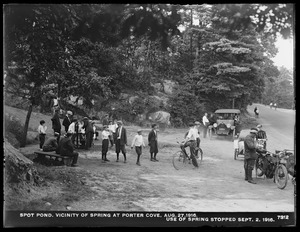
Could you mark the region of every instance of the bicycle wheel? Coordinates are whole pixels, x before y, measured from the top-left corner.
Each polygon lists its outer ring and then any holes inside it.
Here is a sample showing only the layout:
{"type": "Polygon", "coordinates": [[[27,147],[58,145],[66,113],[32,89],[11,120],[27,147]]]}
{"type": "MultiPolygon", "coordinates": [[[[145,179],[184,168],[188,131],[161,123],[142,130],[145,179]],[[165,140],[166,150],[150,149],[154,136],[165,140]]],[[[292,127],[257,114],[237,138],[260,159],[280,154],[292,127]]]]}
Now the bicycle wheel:
{"type": "Polygon", "coordinates": [[[199,146],[198,151],[198,155],[199,159],[198,157],[198,163],[201,163],[203,159],[203,151],[199,146]]]}
{"type": "Polygon", "coordinates": [[[184,167],[188,162],[188,160],[186,156],[182,151],[180,151],[176,152],[173,156],[173,165],[176,170],[178,170],[184,168],[184,167]]]}
{"type": "Polygon", "coordinates": [[[274,177],[275,181],[276,184],[278,188],[283,189],[286,187],[288,179],[288,173],[286,168],[285,165],[281,164],[279,164],[276,168],[274,177]]]}

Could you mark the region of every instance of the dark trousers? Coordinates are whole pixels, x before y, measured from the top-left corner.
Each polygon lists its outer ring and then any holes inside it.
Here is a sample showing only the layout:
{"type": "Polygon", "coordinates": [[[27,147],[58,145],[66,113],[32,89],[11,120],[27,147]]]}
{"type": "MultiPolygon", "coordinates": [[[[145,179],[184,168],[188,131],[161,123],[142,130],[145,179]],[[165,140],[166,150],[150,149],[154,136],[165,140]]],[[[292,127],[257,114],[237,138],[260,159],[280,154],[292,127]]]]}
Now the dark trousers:
{"type": "Polygon", "coordinates": [[[79,153],[78,153],[74,151],[72,152],[74,153],[69,153],[65,155],[68,156],[73,157],[72,164],[73,165],[77,163],[78,159],[79,153]]]}
{"type": "Polygon", "coordinates": [[[126,151],[125,144],[120,145],[122,144],[120,144],[120,139],[116,139],[116,147],[117,161],[119,158],[119,154],[121,151],[123,155],[125,160],[126,160],[126,151]]]}
{"type": "Polygon", "coordinates": [[[45,141],[46,134],[39,134],[40,148],[41,150],[45,141]]]}
{"type": "Polygon", "coordinates": [[[87,132],[86,135],[85,149],[89,149],[91,147],[93,138],[93,132],[91,131],[92,132],[87,132]]]}
{"type": "Polygon", "coordinates": [[[198,164],[196,159],[195,156],[196,141],[194,140],[190,140],[192,141],[189,141],[182,145],[181,146],[182,151],[186,154],[187,154],[185,150],[186,147],[190,147],[190,155],[194,166],[197,167],[198,167],[198,164]]]}
{"type": "Polygon", "coordinates": [[[108,150],[109,143],[109,139],[103,139],[102,142],[102,159],[106,159],[106,157],[108,150]]]}
{"type": "Polygon", "coordinates": [[[43,151],[46,152],[56,151],[57,147],[51,146],[43,146],[43,151]]]}
{"type": "Polygon", "coordinates": [[[137,155],[137,163],[139,163],[141,154],[142,154],[142,146],[135,146],[135,148],[137,155]]]}
{"type": "Polygon", "coordinates": [[[244,159],[244,163],[245,175],[245,180],[252,180],[252,170],[254,169],[255,163],[255,159],[244,159]]]}
{"type": "MultiPolygon", "coordinates": [[[[200,146],[200,138],[196,138],[196,147],[199,148],[200,146]]],[[[198,150],[195,151],[195,156],[198,156],[198,150]]]]}

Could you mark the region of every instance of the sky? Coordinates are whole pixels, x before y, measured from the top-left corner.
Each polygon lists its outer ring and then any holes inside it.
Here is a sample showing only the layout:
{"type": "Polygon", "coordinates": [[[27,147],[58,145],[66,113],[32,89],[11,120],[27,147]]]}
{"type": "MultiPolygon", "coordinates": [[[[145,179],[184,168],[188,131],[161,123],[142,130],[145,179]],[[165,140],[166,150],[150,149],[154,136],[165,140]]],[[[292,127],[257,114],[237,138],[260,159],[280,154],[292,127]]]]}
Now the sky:
{"type": "Polygon", "coordinates": [[[294,59],[294,47],[293,40],[291,39],[286,39],[279,38],[277,42],[276,41],[276,46],[278,49],[278,53],[272,60],[274,61],[275,65],[279,67],[282,66],[286,67],[288,69],[293,69],[294,65],[293,63],[294,59]]]}

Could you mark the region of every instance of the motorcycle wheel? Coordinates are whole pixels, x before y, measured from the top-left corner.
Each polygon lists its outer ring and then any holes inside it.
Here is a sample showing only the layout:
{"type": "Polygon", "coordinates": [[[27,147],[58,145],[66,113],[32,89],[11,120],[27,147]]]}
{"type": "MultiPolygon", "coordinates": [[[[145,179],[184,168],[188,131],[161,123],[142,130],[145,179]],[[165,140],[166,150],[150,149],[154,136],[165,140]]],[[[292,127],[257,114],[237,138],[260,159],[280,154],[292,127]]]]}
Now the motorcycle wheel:
{"type": "Polygon", "coordinates": [[[263,166],[262,160],[259,158],[258,158],[255,163],[256,177],[262,177],[264,175],[263,166]]]}
{"type": "Polygon", "coordinates": [[[288,179],[288,173],[286,168],[283,164],[279,164],[276,168],[275,170],[274,179],[276,184],[278,188],[283,189],[286,187],[288,179]]]}

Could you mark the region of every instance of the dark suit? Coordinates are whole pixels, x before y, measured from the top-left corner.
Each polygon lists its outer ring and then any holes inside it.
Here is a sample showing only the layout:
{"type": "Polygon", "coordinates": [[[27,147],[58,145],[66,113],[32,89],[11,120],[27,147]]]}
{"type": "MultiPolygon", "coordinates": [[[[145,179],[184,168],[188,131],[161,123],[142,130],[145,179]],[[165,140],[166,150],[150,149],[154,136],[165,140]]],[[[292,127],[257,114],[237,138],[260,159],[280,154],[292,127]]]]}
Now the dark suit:
{"type": "Polygon", "coordinates": [[[62,123],[65,128],[65,132],[67,133],[69,126],[71,123],[71,119],[67,116],[66,115],[63,121],[63,123],[62,123]]]}
{"type": "Polygon", "coordinates": [[[153,152],[154,154],[158,153],[158,149],[157,136],[157,131],[155,134],[154,130],[151,130],[149,133],[148,138],[148,142],[150,147],[150,151],[151,155],[153,152]]]}
{"type": "Polygon", "coordinates": [[[57,138],[57,142],[59,142],[61,131],[61,126],[60,119],[58,113],[59,112],[55,112],[54,116],[51,118],[52,124],[52,129],[54,130],[54,134],[55,136],[55,132],[59,133],[59,136],[57,138]]]}
{"type": "Polygon", "coordinates": [[[79,154],[78,153],[74,151],[74,146],[71,140],[71,137],[63,137],[60,141],[57,148],[56,153],[57,153],[63,156],[68,156],[73,157],[72,165],[76,164],[78,159],[79,154]]]}
{"type": "Polygon", "coordinates": [[[84,122],[84,124],[82,128],[85,129],[86,140],[85,145],[85,149],[87,150],[92,146],[93,136],[94,131],[93,128],[92,124],[90,123],[88,119],[85,119],[84,122]]]}
{"type": "Polygon", "coordinates": [[[127,145],[127,134],[126,129],[122,126],[120,132],[120,127],[117,128],[116,133],[116,141],[115,139],[116,143],[116,147],[117,159],[118,161],[120,151],[122,151],[122,152],[124,156],[125,161],[126,159],[126,150],[125,145],[127,145]]]}

